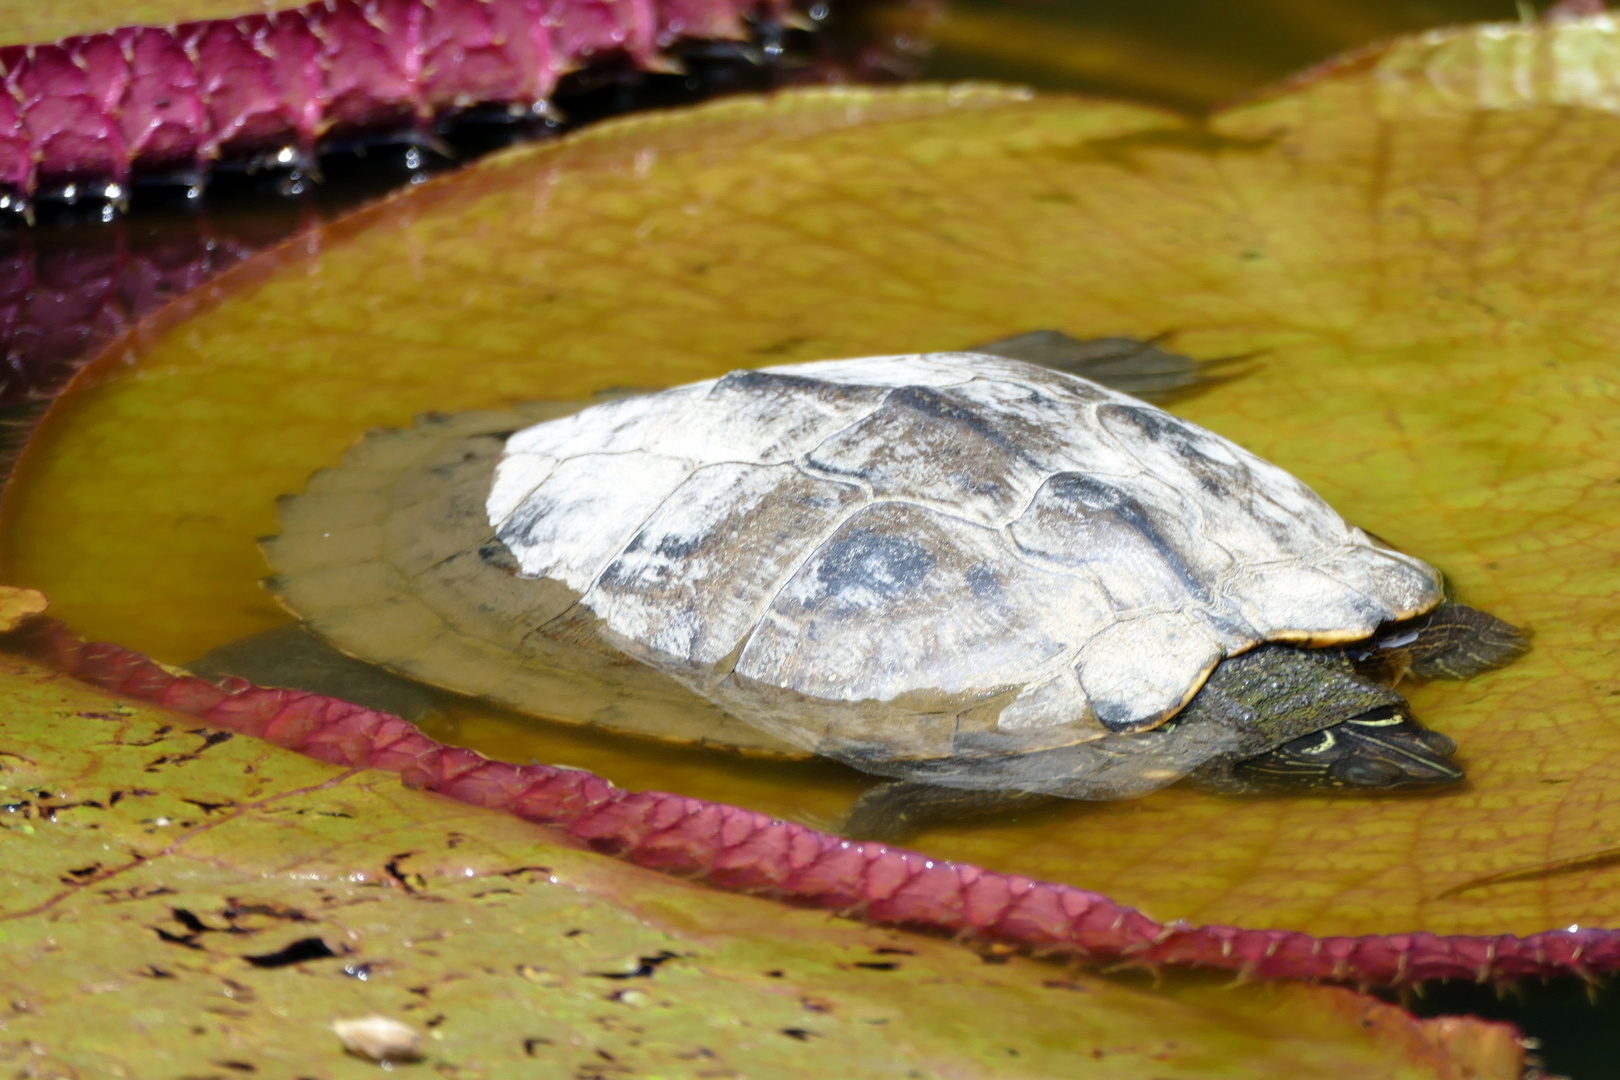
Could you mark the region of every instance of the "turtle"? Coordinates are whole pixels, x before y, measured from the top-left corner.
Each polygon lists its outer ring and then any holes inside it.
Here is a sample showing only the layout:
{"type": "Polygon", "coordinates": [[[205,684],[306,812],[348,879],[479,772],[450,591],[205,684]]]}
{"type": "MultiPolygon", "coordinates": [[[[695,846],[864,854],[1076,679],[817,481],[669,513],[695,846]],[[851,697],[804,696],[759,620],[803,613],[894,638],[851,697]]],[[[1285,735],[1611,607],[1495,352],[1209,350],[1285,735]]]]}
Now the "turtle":
{"type": "Polygon", "coordinates": [[[883,779],[857,800],[844,824],[849,836],[896,838],[942,818],[975,816],[1051,798],[1114,799],[1141,796],[1184,778],[1221,793],[1419,791],[1461,781],[1454,740],[1419,723],[1395,685],[1402,677],[1465,678],[1511,661],[1527,648],[1519,629],[1449,598],[1440,572],[1343,519],[1299,479],[1228,440],[1128,393],[1184,389],[1210,377],[1197,363],[1129,338],[1082,342],[1045,330],[966,351],[829,360],[751,369],[661,391],[420,417],[412,427],[374,430],[301,492],[280,499],[280,533],[260,543],[273,570],[265,585],[338,658],[307,661],[346,684],[360,660],[416,681],[551,719],[761,756],[830,758],[883,779]]]}

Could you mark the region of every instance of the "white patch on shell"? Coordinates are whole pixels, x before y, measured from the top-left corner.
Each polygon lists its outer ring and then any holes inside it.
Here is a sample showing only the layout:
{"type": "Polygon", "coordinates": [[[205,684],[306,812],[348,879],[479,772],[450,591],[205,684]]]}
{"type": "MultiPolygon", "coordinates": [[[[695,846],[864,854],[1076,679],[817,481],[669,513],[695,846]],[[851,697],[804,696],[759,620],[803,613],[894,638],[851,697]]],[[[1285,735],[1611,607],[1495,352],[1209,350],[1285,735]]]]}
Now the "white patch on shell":
{"type": "MultiPolygon", "coordinates": [[[[606,404],[526,429],[509,439],[486,510],[527,575],[553,577],[581,592],[619,647],[714,697],[731,655],[743,680],[805,696],[794,723],[848,731],[833,715],[855,703],[1020,691],[1004,709],[1004,731],[1022,733],[1033,747],[1069,714],[1094,714],[1115,731],[1156,725],[1192,696],[1214,662],[1268,640],[1350,640],[1439,601],[1439,575],[1352,528],[1299,480],[1217,435],[1092,382],[1033,365],[970,353],[827,361],[766,369],[606,404]],[[1058,668],[1072,668],[1078,679],[1061,705],[1060,683],[1042,684],[1058,668]]],[[[744,720],[789,738],[781,722],[743,695],[722,702],[744,720]]]]}
{"type": "Polygon", "coordinates": [[[1105,627],[1093,636],[1081,653],[1077,667],[1080,685],[1098,719],[1111,730],[1152,729],[1179,711],[1210,670],[1225,656],[1225,650],[1194,614],[1172,611],[1123,619],[1105,627]]]}
{"type": "Polygon", "coordinates": [[[1065,667],[1047,676],[1031,682],[1022,689],[1015,699],[1000,711],[996,724],[998,730],[1011,733],[1029,730],[1041,731],[1064,725],[1073,725],[1091,717],[1089,702],[1072,668],[1065,667]]]}
{"type": "Polygon", "coordinates": [[[556,579],[578,592],[585,592],[623,545],[693,470],[690,462],[645,451],[623,451],[610,454],[586,454],[562,460],[519,506],[498,523],[497,536],[514,553],[525,576],[556,579]]]}
{"type": "Polygon", "coordinates": [[[549,454],[508,451],[491,487],[486,506],[492,524],[500,525],[550,476],[557,463],[557,458],[549,454]]]}

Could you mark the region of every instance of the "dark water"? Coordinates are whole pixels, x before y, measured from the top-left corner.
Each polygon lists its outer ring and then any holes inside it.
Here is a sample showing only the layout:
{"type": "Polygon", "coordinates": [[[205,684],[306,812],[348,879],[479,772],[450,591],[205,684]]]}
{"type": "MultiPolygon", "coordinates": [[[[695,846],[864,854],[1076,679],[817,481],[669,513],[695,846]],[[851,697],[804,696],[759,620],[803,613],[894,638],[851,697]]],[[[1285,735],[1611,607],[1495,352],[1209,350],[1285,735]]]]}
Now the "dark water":
{"type": "Polygon", "coordinates": [[[1455,983],[1425,986],[1422,997],[1409,996],[1401,1003],[1420,1016],[1470,1014],[1488,1019],[1509,1021],[1540,1045],[1533,1054],[1546,1072],[1579,1080],[1606,1080],[1620,1075],[1620,992],[1605,984],[1587,984],[1574,977],[1544,983],[1538,982],[1503,988],[1455,983]]]}
{"type": "MultiPolygon", "coordinates": [[[[1133,97],[1195,112],[1236,99],[1327,57],[1389,35],[1452,22],[1517,18],[1518,8],[1503,0],[1118,0],[958,0],[931,26],[926,4],[868,4],[846,18],[836,45],[807,38],[788,42],[787,60],[760,65],[755,54],[724,50],[691,55],[687,75],[645,77],[606,73],[575,80],[562,96],[565,124],[465,122],[445,132],[437,147],[385,144],[350,148],[323,158],[319,178],[293,172],[221,173],[200,199],[175,186],[138,189],[130,212],[107,224],[100,204],[46,206],[36,227],[0,232],[0,449],[25,437],[32,421],[85,356],[164,302],[313,222],[338,214],[382,193],[514,140],[551,137],[568,127],[641,107],[679,104],[725,93],[827,78],[890,79],[914,75],[923,36],[936,42],[922,77],[1016,81],[1047,89],[1133,97]]],[[[1467,985],[1432,986],[1402,1002],[1422,1016],[1464,1012],[1512,1021],[1537,1041],[1543,1069],[1579,1080],[1620,1077],[1620,994],[1569,979],[1508,989],[1467,985]]]]}

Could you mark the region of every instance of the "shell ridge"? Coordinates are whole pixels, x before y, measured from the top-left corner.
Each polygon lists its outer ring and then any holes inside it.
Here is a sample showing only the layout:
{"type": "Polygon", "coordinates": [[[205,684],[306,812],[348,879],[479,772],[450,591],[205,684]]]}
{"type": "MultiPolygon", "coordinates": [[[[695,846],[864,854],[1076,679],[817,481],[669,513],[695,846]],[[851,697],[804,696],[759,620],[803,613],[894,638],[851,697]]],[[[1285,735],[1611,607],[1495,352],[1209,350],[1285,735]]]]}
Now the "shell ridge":
{"type": "MultiPolygon", "coordinates": [[[[495,464],[497,478],[502,467],[509,461],[522,457],[550,457],[553,463],[545,478],[528,490],[523,497],[515,502],[510,510],[497,520],[491,512],[489,516],[491,527],[497,529],[504,525],[539,488],[564,464],[582,457],[620,457],[649,453],[641,447],[621,450],[595,451],[561,457],[549,454],[536,454],[529,451],[512,452],[504,449],[497,457],[495,464]]],[[[491,499],[485,501],[487,512],[495,490],[492,485],[491,499]]],[[[544,423],[552,423],[560,421],[544,421],[544,423]]],[[[566,420],[573,417],[560,418],[566,420]]],[[[669,457],[673,455],[657,455],[669,457]]]]}
{"type": "Polygon", "coordinates": [[[890,354],[872,357],[831,359],[799,364],[777,365],[756,370],[772,374],[792,374],[796,371],[815,369],[817,375],[876,388],[895,388],[905,383],[882,378],[880,369],[891,368],[932,373],[936,379],[942,378],[949,381],[929,383],[934,387],[955,386],[972,380],[973,374],[965,374],[943,358],[960,357],[982,358],[985,354],[947,352],[890,354]],[[862,378],[872,378],[872,382],[862,382],[862,378]]]}
{"type": "MultiPolygon", "coordinates": [[[[555,553],[546,569],[530,566],[536,544],[526,544],[520,547],[507,538],[507,533],[515,523],[515,512],[496,534],[513,553],[523,567],[526,576],[539,577],[548,576],[551,570],[556,568],[563,553],[555,553]]],[[[681,476],[657,502],[652,509],[642,514],[634,528],[639,530],[656,507],[663,504],[693,470],[692,464],[689,459],[672,457],[640,450],[626,452],[624,456],[636,455],[684,465],[685,469],[681,476]]],[[[600,575],[602,571],[623,549],[635,535],[635,531],[631,531],[631,536],[612,549],[614,555],[604,560],[599,560],[594,570],[587,577],[582,573],[577,581],[571,580],[563,574],[557,574],[555,578],[582,595],[600,575]]],[[[556,472],[560,472],[565,465],[597,455],[583,454],[559,461],[556,472]]],[[[523,530],[526,534],[547,515],[537,512],[523,530]]],[[[532,505],[526,501],[525,506],[532,505]]]]}
{"type": "Polygon", "coordinates": [[[860,423],[832,435],[806,455],[808,465],[837,476],[859,475],[884,495],[921,499],[957,514],[969,509],[985,524],[1001,525],[1016,516],[1051,474],[1071,457],[1064,452],[1066,431],[1084,418],[1073,406],[975,367],[971,378],[955,386],[934,387],[912,382],[894,388],[876,412],[860,423]]]}

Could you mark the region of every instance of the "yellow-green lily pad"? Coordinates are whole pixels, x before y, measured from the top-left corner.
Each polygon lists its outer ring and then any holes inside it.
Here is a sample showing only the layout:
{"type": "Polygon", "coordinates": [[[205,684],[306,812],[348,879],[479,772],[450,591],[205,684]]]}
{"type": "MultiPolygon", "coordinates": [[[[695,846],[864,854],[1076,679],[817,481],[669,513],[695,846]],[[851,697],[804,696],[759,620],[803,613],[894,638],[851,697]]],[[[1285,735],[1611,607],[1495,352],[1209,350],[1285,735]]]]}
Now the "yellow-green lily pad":
{"type": "MultiPolygon", "coordinates": [[[[917,841],[928,853],[1095,889],[1161,918],[1332,934],[1495,934],[1620,924],[1620,823],[1607,796],[1620,774],[1613,710],[1620,475],[1606,455],[1616,416],[1612,263],[1620,229],[1606,148],[1620,133],[1605,89],[1620,71],[1605,18],[1538,28],[1483,28],[1402,43],[1201,125],[1154,109],[978,88],[799,93],[605,125],[559,144],[510,152],[309,235],[244,267],[122,343],[55,408],[6,498],[6,571],[12,581],[44,589],[73,628],[178,662],[285,618],[258,589],[257,536],[275,531],[274,503],[374,424],[406,424],[414,413],[672,383],[792,359],[950,348],[1044,325],[1083,335],[1164,335],[1196,357],[1252,355],[1251,370],[1178,409],[1299,474],[1351,519],[1446,570],[1463,598],[1533,630],[1535,650],[1511,669],[1466,684],[1414,688],[1419,715],[1460,742],[1469,785],[1423,798],[1226,799],[1183,789],[979,829],[936,830],[917,841]]],[[[475,709],[439,734],[498,756],[582,764],[628,787],[675,789],[826,825],[847,805],[855,780],[831,769],[779,770],[543,731],[475,709]]]]}

